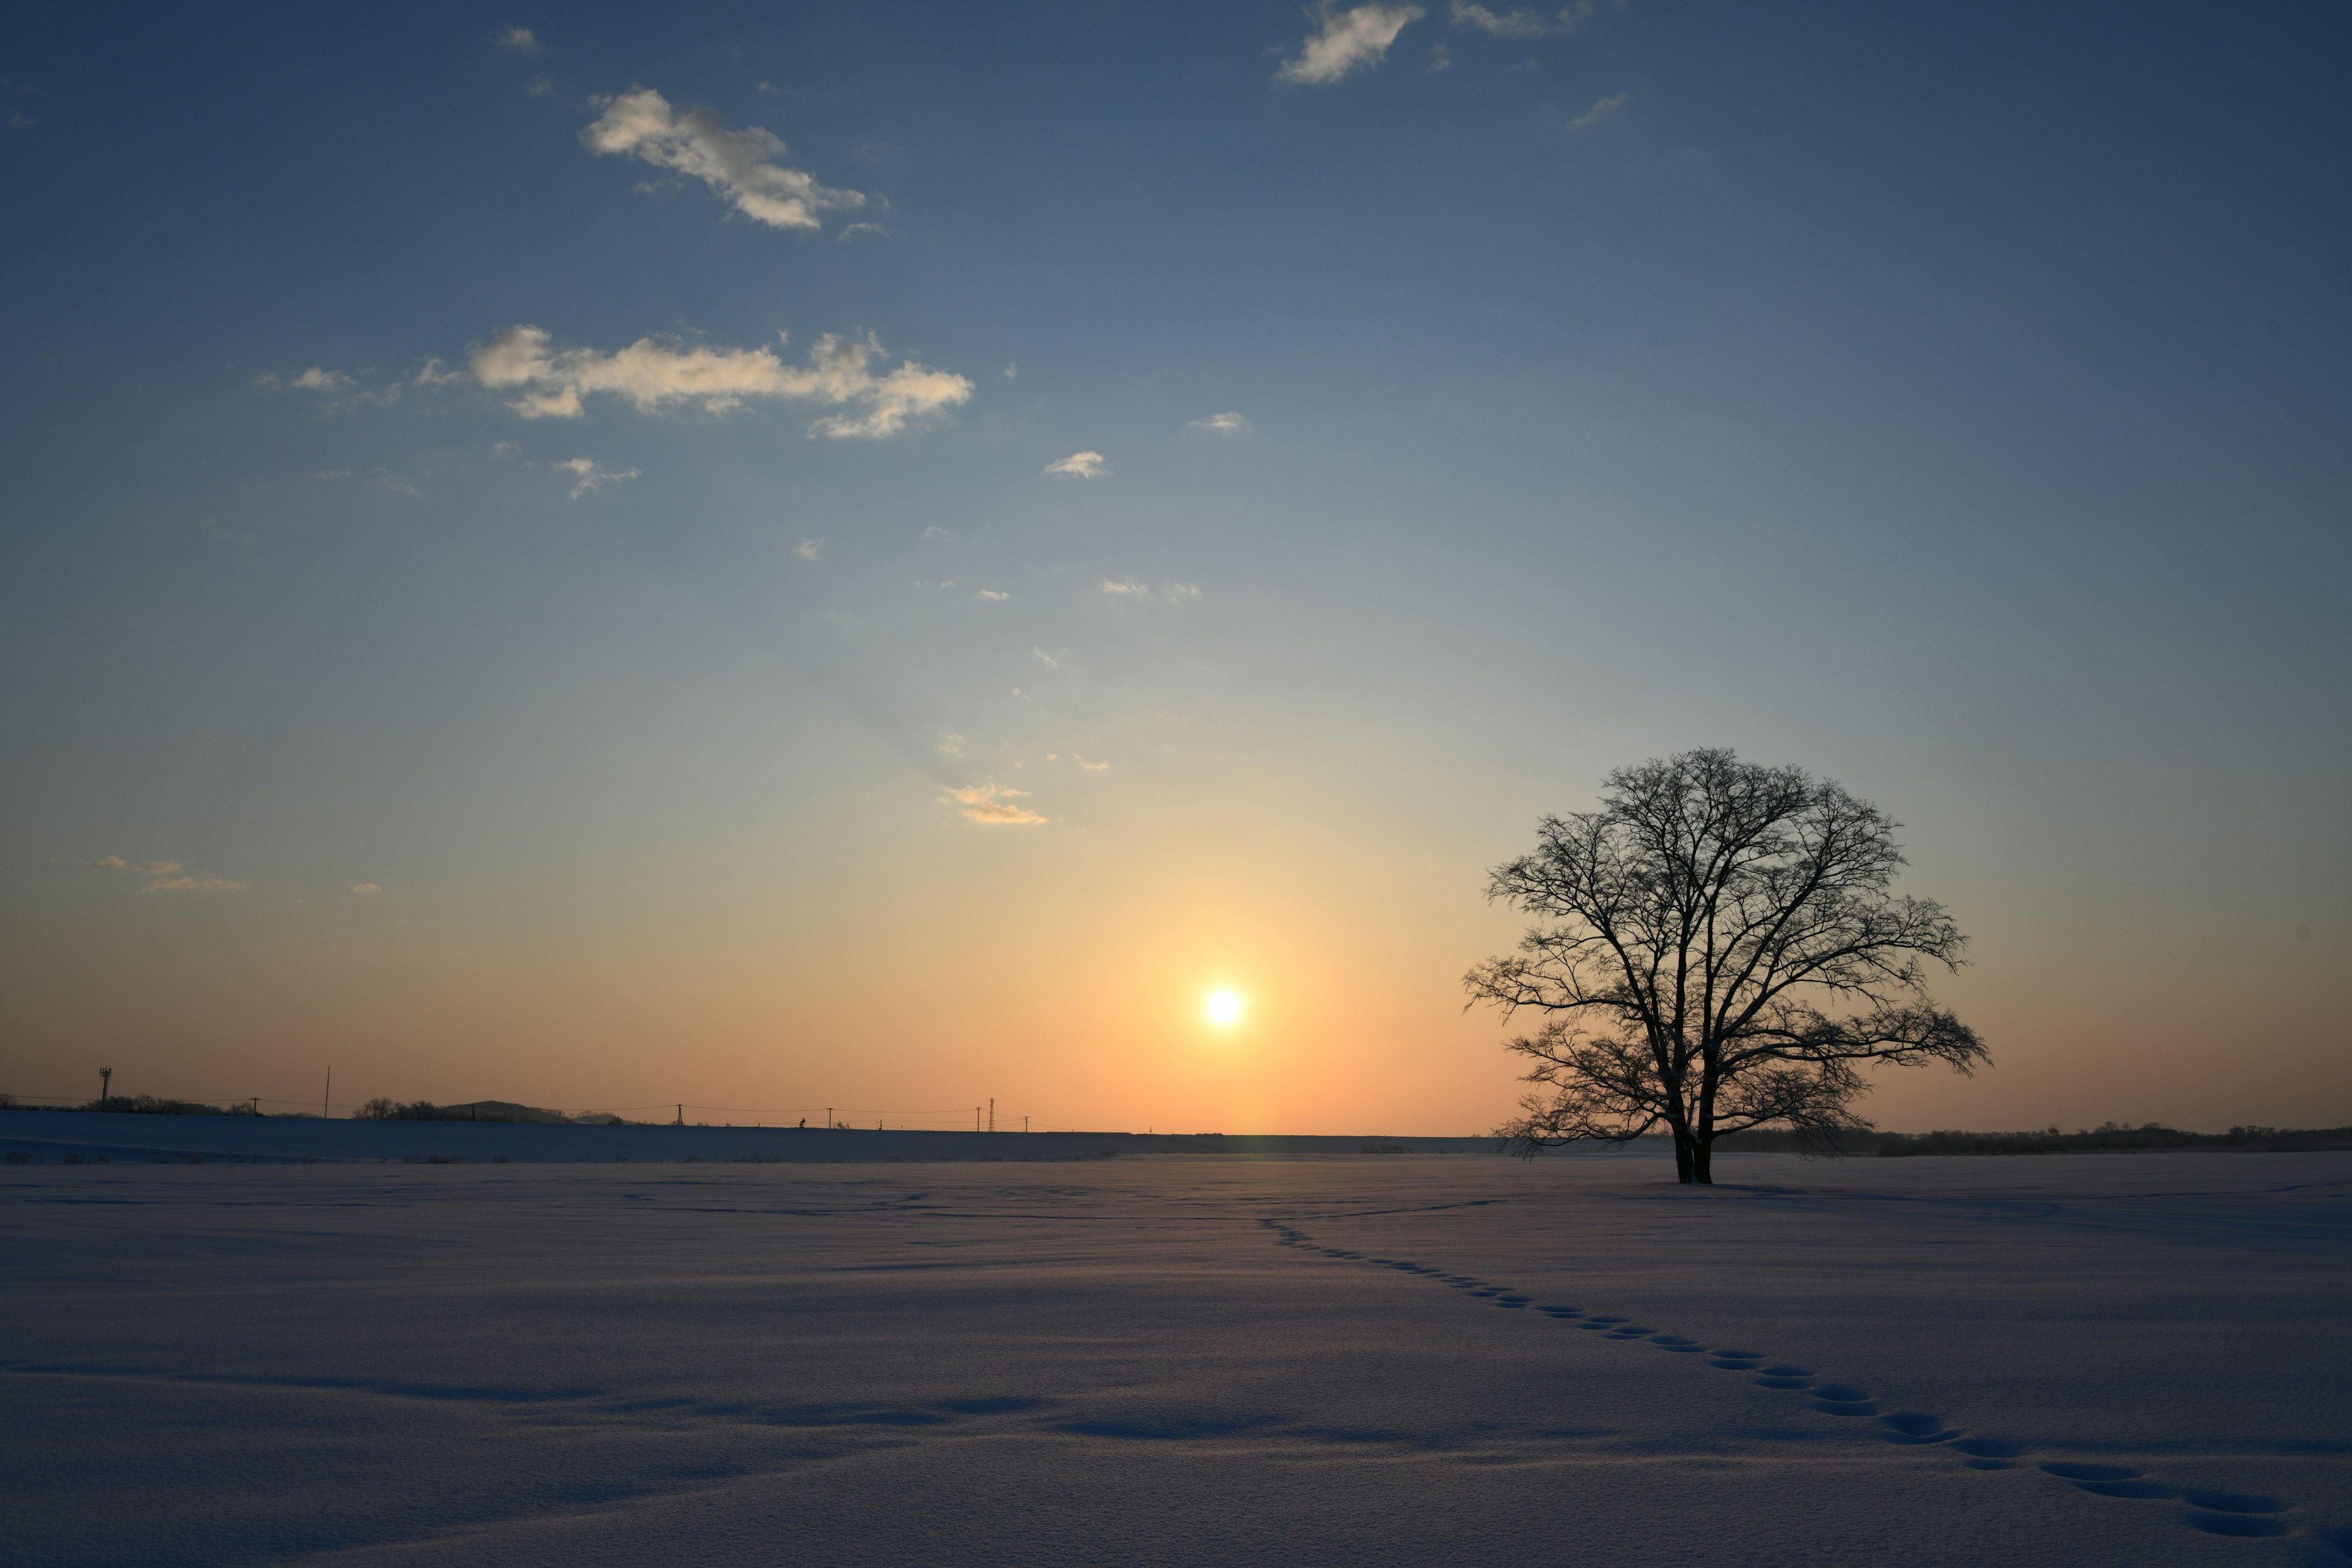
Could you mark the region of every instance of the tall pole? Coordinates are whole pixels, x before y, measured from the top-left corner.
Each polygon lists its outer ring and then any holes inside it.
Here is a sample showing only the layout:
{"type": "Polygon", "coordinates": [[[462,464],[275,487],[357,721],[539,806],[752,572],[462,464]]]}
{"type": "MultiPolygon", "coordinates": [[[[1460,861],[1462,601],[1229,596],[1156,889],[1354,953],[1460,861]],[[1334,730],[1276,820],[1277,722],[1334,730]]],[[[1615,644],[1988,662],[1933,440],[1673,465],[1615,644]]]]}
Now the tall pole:
{"type": "Polygon", "coordinates": [[[994,1105],[993,1097],[991,1097],[988,1102],[988,1130],[992,1134],[994,1130],[994,1105]]]}
{"type": "Polygon", "coordinates": [[[325,1089],[322,1094],[322,1101],[321,1119],[325,1120],[330,1118],[331,1086],[331,1066],[327,1067],[325,1089]]]}
{"type": "Polygon", "coordinates": [[[105,1108],[107,1101],[110,1095],[110,1078],[112,1070],[110,1067],[103,1067],[100,1069],[101,1074],[101,1094],[100,1107],[102,1111],[105,1108]]]}

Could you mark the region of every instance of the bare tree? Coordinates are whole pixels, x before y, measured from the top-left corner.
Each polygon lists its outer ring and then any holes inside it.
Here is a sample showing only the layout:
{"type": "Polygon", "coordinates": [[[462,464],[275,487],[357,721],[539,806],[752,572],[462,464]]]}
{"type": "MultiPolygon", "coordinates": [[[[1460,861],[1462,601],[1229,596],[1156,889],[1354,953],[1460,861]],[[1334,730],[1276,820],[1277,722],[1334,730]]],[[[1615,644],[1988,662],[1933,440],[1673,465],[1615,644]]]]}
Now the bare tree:
{"type": "Polygon", "coordinates": [[[1728,750],[1696,750],[1610,773],[1598,811],[1541,820],[1537,850],[1494,869],[1487,896],[1538,918],[1513,954],[1483,962],[1465,977],[1472,1000],[1538,1016],[1539,1026],[1507,1047],[1532,1060],[1521,1115],[1496,1131],[1520,1155],[1581,1140],[1619,1143],[1664,1126],[1672,1134],[1680,1182],[1711,1183],[1711,1149],[1724,1134],[1770,1124],[1790,1126],[1812,1146],[1834,1150],[1838,1133],[1871,1126],[1852,1107],[1869,1089],[1865,1065],[1942,1062],[1965,1074],[1990,1055],[1974,1032],[1926,995],[1925,964],[1957,968],[1965,940],[1940,905],[1888,890],[1904,860],[1885,812],[1801,770],[1743,763],[1728,750]]]}

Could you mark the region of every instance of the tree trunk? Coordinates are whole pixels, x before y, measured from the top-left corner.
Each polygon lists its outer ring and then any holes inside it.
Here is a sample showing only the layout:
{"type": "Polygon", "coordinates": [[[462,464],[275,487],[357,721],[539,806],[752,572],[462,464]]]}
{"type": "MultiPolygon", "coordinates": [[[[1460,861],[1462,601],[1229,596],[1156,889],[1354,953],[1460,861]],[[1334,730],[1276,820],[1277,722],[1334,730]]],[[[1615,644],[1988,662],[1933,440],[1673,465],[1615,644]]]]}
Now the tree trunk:
{"type": "Polygon", "coordinates": [[[1712,1184],[1711,1164],[1712,1137],[1702,1139],[1694,1137],[1691,1162],[1693,1174],[1685,1178],[1699,1184],[1712,1184]]]}
{"type": "Polygon", "coordinates": [[[1693,1140],[1686,1129],[1676,1127],[1673,1129],[1675,1152],[1678,1184],[1693,1184],[1695,1165],[1693,1140]]]}

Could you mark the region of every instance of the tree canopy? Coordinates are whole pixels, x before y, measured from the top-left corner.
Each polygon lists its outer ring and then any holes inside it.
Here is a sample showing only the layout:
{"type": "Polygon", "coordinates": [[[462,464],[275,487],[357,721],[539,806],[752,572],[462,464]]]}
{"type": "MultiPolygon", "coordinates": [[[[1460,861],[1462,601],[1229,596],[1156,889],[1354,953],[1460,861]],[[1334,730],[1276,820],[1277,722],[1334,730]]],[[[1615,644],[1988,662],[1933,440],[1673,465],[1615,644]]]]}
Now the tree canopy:
{"type": "Polygon", "coordinates": [[[1520,1114],[1497,1131],[1521,1154],[1583,1140],[1620,1142],[1664,1128],[1673,1135],[1680,1180],[1709,1182],[1714,1142],[1745,1129],[1782,1124],[1832,1150],[1837,1133],[1871,1126],[1853,1107],[1868,1089],[1867,1067],[1941,1062],[1965,1074],[1990,1056],[1977,1034],[1927,995],[1928,965],[1958,968],[1965,939],[1940,904],[1891,890],[1904,862],[1887,814],[1800,768],[1747,764],[1727,750],[1702,749],[1610,773],[1597,811],[1541,819],[1536,849],[1493,870],[1487,896],[1536,918],[1515,952],[1476,964],[1465,978],[1472,998],[1539,1021],[1507,1047],[1531,1060],[1520,1114]]]}

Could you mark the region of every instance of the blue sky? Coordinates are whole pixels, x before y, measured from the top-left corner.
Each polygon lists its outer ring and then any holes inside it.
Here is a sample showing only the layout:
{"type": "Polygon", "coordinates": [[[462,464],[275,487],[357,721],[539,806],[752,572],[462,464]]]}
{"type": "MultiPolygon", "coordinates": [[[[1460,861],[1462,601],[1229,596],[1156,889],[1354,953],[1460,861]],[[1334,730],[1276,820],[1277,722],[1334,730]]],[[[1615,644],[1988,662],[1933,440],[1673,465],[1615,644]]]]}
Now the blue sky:
{"type": "Polygon", "coordinates": [[[1512,1099],[1493,1020],[1459,1015],[1459,973],[1511,931],[1476,900],[1483,871],[1622,763],[1701,743],[1826,772],[1905,821],[1916,890],[1945,899],[1978,943],[1947,992],[1995,1047],[1985,1079],[1889,1080],[1874,1107],[1889,1125],[2352,1121],[2339,1016],[2352,850],[2346,825],[2347,118],[2338,12],[1629,5],[918,7],[393,12],[45,10],[19,31],[5,80],[7,511],[0,531],[0,894],[17,1092],[73,1093],[98,1052],[161,1092],[300,1094],[330,1058],[365,1093],[585,1104],[1018,1103],[1055,1122],[1447,1131],[1492,1124],[1512,1099]],[[1260,1000],[1245,1047],[1202,1044],[1188,1000],[1228,980],[1260,1000]]]}

